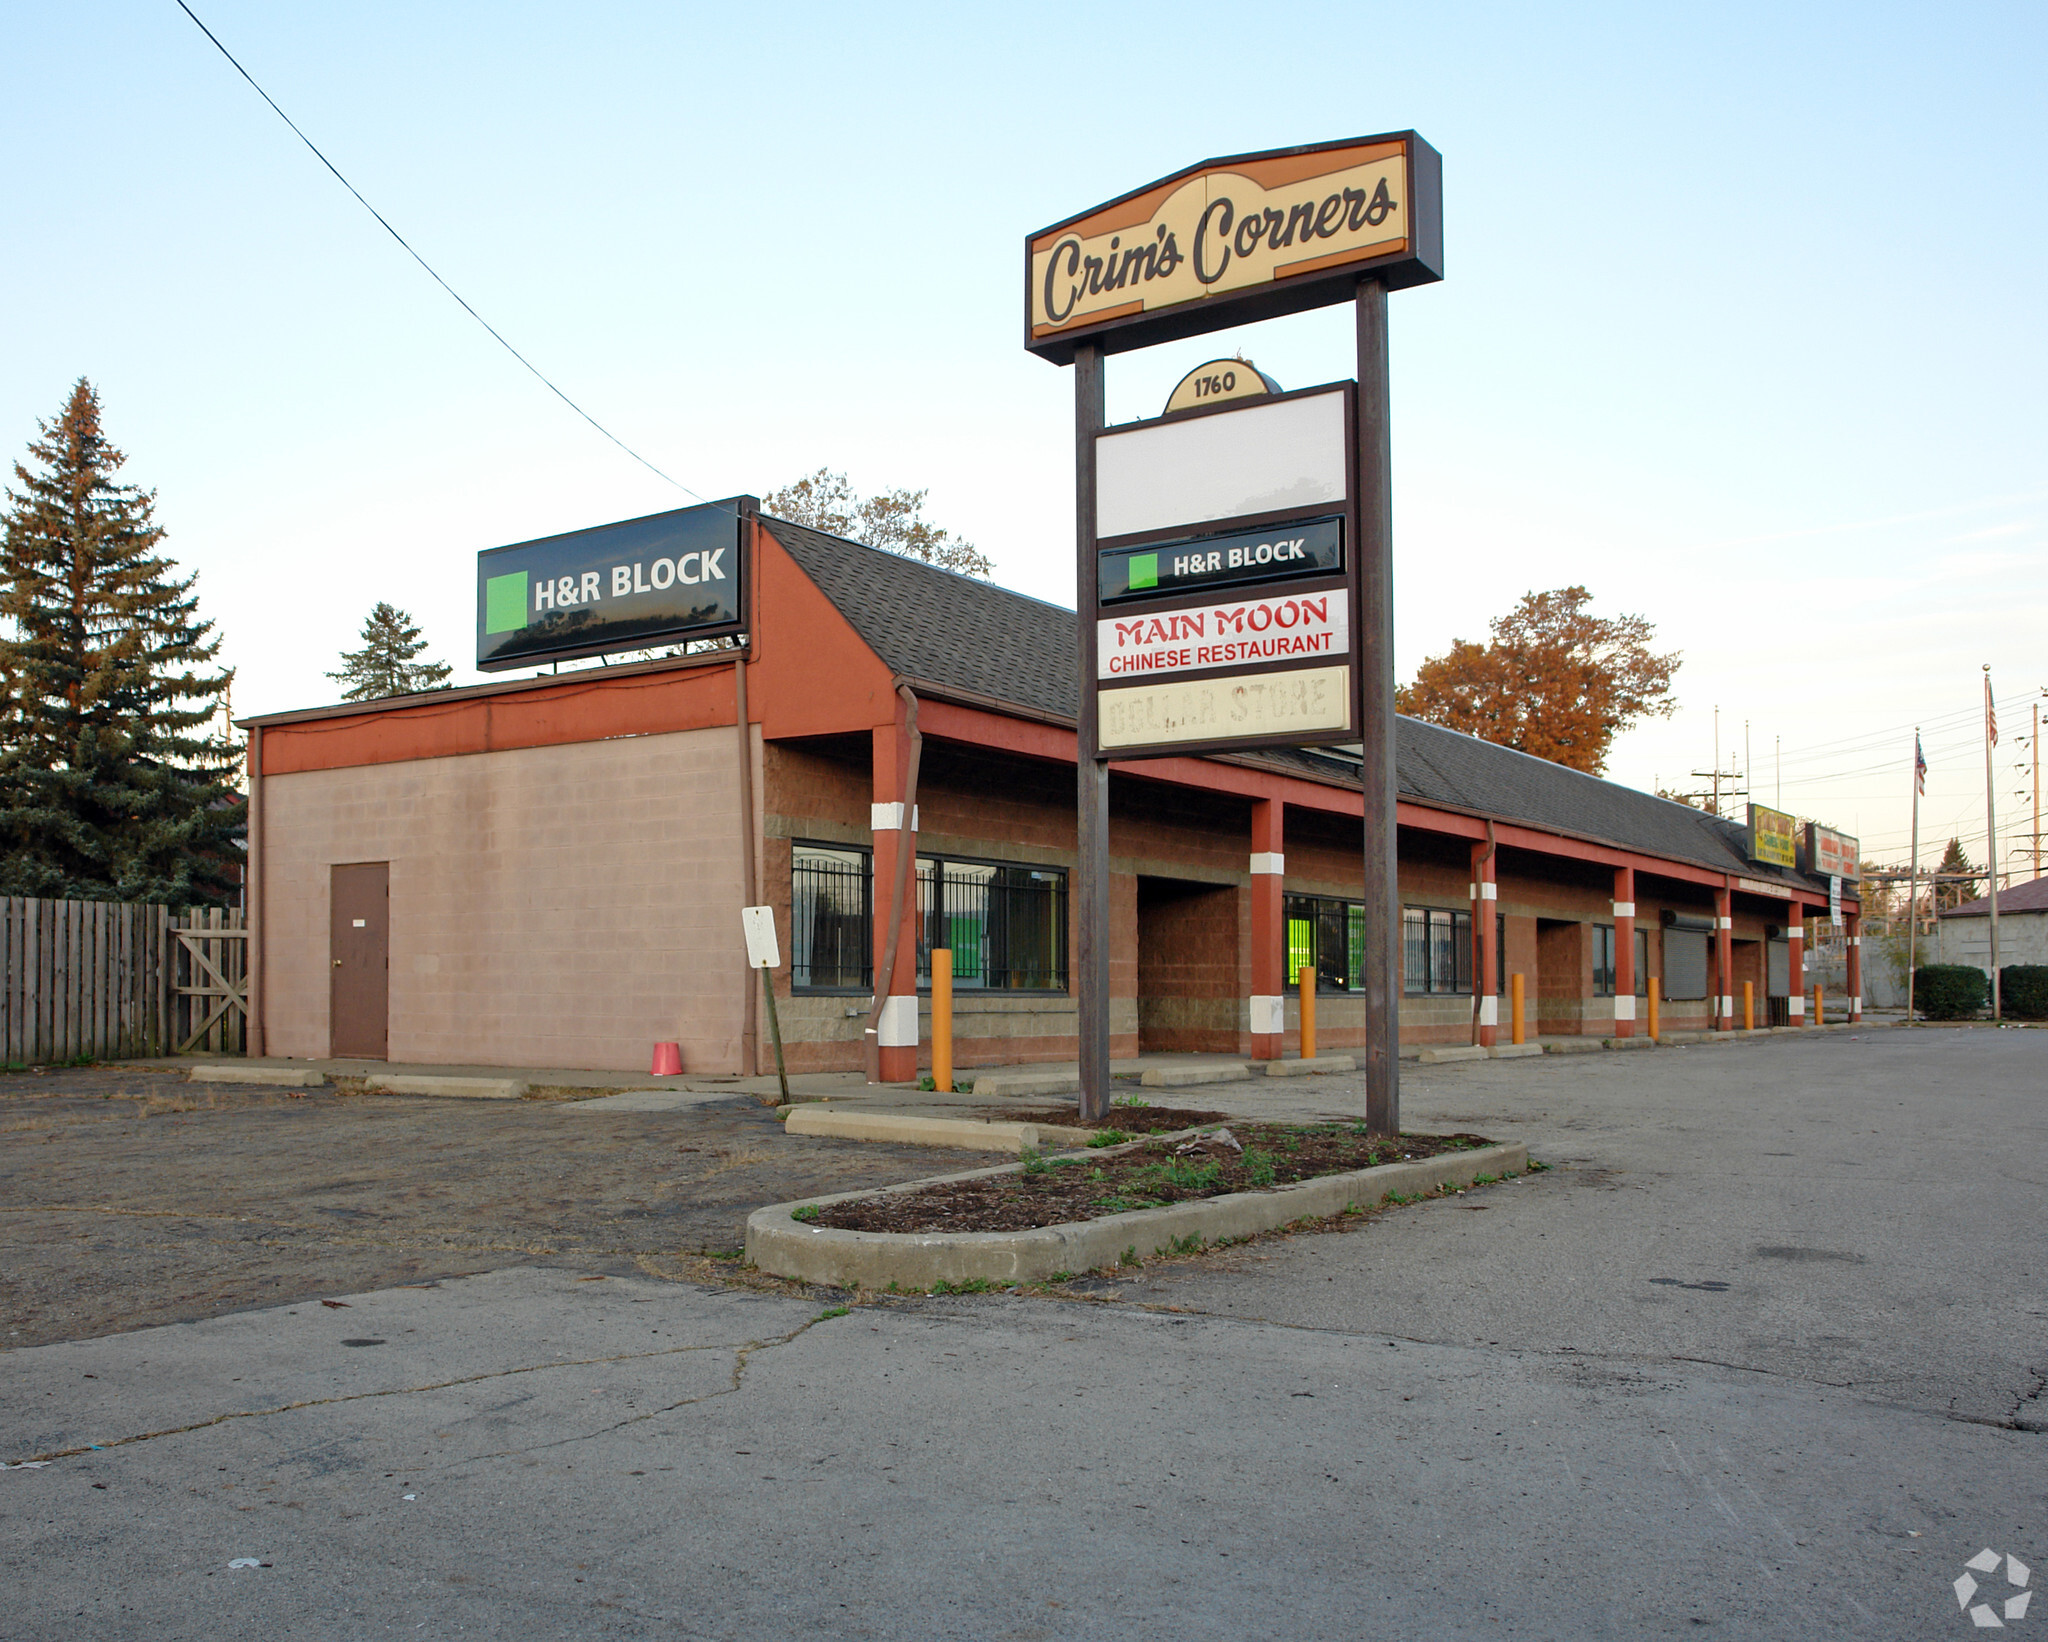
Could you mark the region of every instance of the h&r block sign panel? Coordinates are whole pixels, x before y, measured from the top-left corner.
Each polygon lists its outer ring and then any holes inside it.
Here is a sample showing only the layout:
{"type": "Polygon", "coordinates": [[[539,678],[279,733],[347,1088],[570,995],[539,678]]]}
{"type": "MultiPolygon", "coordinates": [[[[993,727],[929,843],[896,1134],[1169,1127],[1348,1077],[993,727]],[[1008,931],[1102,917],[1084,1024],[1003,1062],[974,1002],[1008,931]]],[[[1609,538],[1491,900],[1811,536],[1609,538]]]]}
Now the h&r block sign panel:
{"type": "Polygon", "coordinates": [[[487,671],[736,633],[744,625],[744,531],[757,504],[748,496],[483,551],[478,556],[476,667],[487,671]]]}

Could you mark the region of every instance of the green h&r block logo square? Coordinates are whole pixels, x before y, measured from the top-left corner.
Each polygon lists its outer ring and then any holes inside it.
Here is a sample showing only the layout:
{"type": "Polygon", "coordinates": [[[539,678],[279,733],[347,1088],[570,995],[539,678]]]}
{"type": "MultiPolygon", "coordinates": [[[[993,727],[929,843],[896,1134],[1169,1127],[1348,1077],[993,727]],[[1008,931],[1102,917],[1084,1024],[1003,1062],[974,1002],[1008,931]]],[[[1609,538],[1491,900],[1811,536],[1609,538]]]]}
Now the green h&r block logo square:
{"type": "Polygon", "coordinates": [[[1135,555],[1129,562],[1129,587],[1132,591],[1158,587],[1158,554],[1135,555]]]}
{"type": "Polygon", "coordinates": [[[486,635],[492,635],[519,630],[527,624],[528,598],[528,572],[519,572],[488,578],[486,584],[486,635]]]}

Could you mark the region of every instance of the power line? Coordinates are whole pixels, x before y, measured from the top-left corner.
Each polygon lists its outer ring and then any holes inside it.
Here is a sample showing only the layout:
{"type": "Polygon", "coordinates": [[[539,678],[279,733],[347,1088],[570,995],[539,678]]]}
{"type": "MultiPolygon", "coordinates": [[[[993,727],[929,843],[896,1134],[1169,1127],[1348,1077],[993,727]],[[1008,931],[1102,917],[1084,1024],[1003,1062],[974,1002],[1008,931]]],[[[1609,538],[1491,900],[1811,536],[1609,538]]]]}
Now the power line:
{"type": "Polygon", "coordinates": [[[184,0],[175,0],[184,13],[332,175],[439,286],[469,314],[496,342],[553,394],[611,443],[671,486],[707,505],[716,505],[651,462],[609,430],[542,372],[472,307],[369,202],[283,110],[184,0]]]}

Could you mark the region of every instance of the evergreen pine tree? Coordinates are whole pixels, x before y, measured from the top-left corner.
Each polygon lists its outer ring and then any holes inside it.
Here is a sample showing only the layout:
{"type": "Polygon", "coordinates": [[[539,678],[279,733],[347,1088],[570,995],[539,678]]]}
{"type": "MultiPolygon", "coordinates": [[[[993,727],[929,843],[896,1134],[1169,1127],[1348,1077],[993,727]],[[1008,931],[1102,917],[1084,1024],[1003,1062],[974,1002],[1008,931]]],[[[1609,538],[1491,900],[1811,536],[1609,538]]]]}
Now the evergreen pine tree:
{"type": "MultiPolygon", "coordinates": [[[[1978,893],[1975,885],[1966,881],[1937,883],[1935,894],[1936,905],[1943,909],[1955,907],[1976,898],[1978,893]]],[[[1937,874],[1968,874],[1978,870],[1965,854],[1958,838],[1952,837],[1936,868],[1937,874]]]]}
{"type": "Polygon", "coordinates": [[[55,422],[43,423],[29,453],[41,470],[16,464],[0,551],[0,690],[4,690],[6,744],[0,751],[0,892],[187,904],[229,901],[238,884],[246,805],[235,789],[239,752],[217,721],[232,674],[211,669],[221,642],[197,612],[196,576],[181,577],[157,549],[166,532],[154,522],[154,494],[117,480],[126,458],[102,434],[100,399],[81,377],[55,422]]]}
{"type": "Polygon", "coordinates": [[[362,631],[363,649],[342,653],[342,668],[326,675],[346,685],[343,700],[363,701],[442,688],[453,670],[445,663],[414,661],[427,645],[411,615],[380,600],[366,619],[362,631]]]}

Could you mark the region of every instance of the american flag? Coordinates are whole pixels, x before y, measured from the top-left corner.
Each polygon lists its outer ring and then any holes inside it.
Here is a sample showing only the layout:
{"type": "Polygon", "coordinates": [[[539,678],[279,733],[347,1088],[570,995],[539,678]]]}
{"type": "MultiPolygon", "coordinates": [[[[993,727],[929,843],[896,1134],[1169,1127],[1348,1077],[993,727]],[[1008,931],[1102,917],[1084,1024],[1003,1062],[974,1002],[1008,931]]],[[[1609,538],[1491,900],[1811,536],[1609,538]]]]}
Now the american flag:
{"type": "Polygon", "coordinates": [[[1923,797],[1925,792],[1925,782],[1928,768],[1921,745],[1920,738],[1916,731],[1915,746],[1915,771],[1916,793],[1923,797]]]}
{"type": "Polygon", "coordinates": [[[1985,679],[1987,726],[1990,745],[1995,748],[1998,743],[1998,736],[1995,703],[1987,668],[1985,679]]]}

